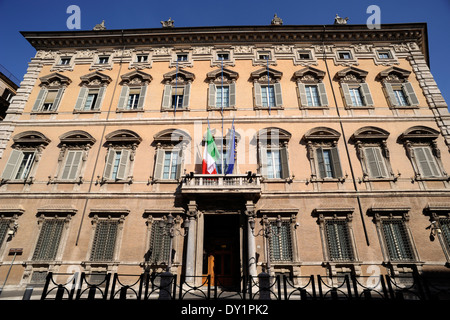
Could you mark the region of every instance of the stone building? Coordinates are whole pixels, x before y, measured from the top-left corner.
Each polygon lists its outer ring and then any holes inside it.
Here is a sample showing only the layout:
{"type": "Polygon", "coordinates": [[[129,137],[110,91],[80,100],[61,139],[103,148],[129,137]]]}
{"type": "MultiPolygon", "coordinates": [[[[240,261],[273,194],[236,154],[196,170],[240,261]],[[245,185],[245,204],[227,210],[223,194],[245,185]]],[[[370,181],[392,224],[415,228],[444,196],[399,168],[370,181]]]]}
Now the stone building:
{"type": "Polygon", "coordinates": [[[280,22],[265,26],[197,27],[181,28],[166,24],[156,29],[109,30],[104,27],[89,31],[21,32],[36,50],[16,96],[0,126],[0,280],[7,278],[5,289],[41,284],[49,271],[57,273],[85,272],[90,274],[159,272],[169,268],[173,273],[199,279],[209,274],[228,283],[237,283],[242,275],[255,275],[264,269],[272,274],[309,275],[360,275],[448,271],[450,256],[449,116],[446,104],[430,72],[426,23],[386,24],[379,29],[368,29],[366,25],[339,24],[320,26],[284,25],[280,22]],[[208,128],[215,140],[218,174],[202,174],[202,162],[208,128]],[[173,218],[173,238],[166,224],[173,218]],[[232,173],[222,174],[233,165],[232,173]]]}

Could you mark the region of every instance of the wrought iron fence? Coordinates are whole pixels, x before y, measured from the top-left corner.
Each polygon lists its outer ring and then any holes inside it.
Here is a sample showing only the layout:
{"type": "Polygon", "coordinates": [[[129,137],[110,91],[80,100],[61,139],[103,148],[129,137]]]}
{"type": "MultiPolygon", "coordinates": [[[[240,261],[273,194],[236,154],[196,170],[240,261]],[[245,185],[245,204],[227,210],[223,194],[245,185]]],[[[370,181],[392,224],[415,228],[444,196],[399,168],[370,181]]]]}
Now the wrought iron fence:
{"type": "Polygon", "coordinates": [[[330,300],[450,300],[450,278],[443,282],[433,278],[420,275],[416,273],[408,277],[383,275],[366,277],[362,276],[348,275],[343,277],[313,276],[294,276],[261,274],[256,277],[248,276],[243,276],[235,281],[222,277],[187,277],[183,274],[179,277],[167,272],[162,273],[145,273],[137,275],[110,273],[101,275],[81,273],[81,274],[48,273],[42,293],[41,300],[188,300],[330,300]]]}

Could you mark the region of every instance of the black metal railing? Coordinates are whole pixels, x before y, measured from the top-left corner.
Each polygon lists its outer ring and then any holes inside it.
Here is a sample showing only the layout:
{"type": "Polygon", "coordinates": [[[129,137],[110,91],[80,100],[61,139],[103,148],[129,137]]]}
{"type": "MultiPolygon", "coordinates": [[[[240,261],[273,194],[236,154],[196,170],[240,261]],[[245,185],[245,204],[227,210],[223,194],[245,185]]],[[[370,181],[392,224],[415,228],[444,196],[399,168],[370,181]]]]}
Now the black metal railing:
{"type": "Polygon", "coordinates": [[[375,276],[364,276],[346,275],[342,277],[317,276],[294,276],[261,274],[255,277],[249,276],[243,276],[238,279],[233,279],[217,276],[212,280],[211,276],[199,277],[182,275],[178,277],[170,273],[145,273],[137,275],[110,273],[101,275],[81,273],[69,274],[49,272],[45,282],[40,300],[176,300],[324,300],[450,300],[450,278],[444,281],[415,273],[407,277],[383,275],[375,276]]]}

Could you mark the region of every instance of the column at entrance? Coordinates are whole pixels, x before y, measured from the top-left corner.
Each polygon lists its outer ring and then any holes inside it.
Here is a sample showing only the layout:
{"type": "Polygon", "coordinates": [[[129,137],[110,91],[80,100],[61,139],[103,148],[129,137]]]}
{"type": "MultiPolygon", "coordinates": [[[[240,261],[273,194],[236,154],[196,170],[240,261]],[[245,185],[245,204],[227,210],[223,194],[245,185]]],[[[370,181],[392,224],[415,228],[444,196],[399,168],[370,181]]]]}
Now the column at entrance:
{"type": "Polygon", "coordinates": [[[248,217],[256,217],[255,207],[253,203],[253,201],[249,200],[248,202],[247,200],[245,214],[247,217],[247,223],[246,221],[247,229],[248,254],[248,262],[247,260],[248,268],[248,272],[250,276],[255,277],[257,276],[256,262],[256,252],[255,237],[253,236],[248,217]]]}
{"type": "Polygon", "coordinates": [[[186,264],[185,274],[186,276],[186,282],[190,283],[194,283],[195,269],[195,264],[197,232],[197,205],[195,201],[191,201],[188,205],[187,216],[188,214],[190,224],[189,225],[188,237],[187,241],[186,264]]]}

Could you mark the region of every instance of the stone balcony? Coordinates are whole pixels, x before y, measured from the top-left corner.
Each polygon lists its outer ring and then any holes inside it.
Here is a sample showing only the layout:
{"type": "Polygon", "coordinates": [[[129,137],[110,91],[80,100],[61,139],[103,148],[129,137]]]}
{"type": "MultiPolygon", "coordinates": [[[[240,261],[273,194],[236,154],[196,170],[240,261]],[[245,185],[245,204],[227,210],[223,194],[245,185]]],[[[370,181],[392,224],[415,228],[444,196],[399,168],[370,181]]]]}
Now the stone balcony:
{"type": "Polygon", "coordinates": [[[223,194],[238,194],[259,195],[261,192],[261,177],[260,175],[248,173],[249,174],[197,174],[191,173],[184,176],[182,180],[181,189],[181,194],[209,194],[214,193],[223,194]]]}

